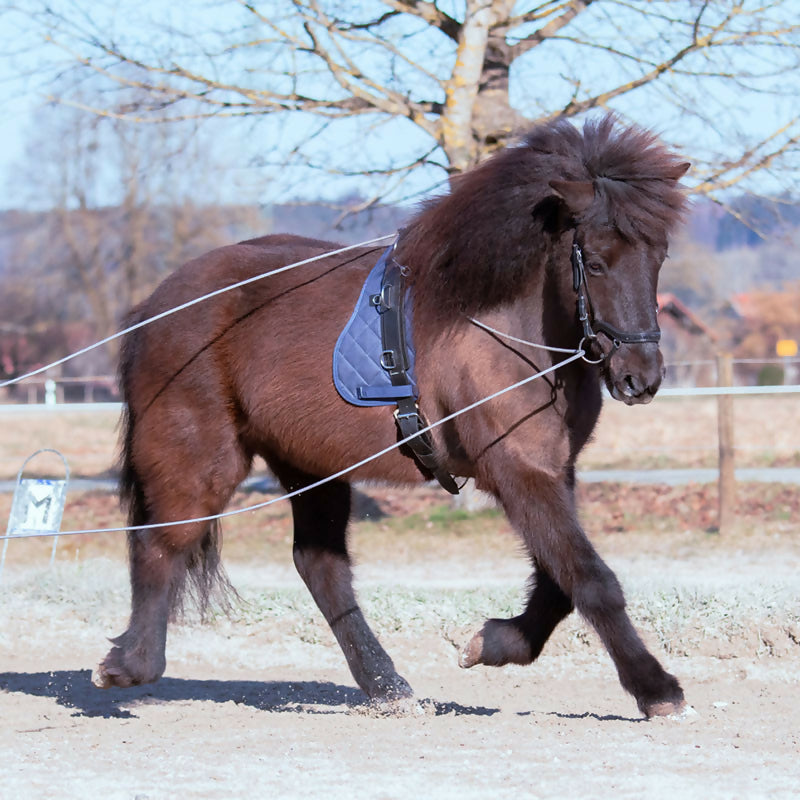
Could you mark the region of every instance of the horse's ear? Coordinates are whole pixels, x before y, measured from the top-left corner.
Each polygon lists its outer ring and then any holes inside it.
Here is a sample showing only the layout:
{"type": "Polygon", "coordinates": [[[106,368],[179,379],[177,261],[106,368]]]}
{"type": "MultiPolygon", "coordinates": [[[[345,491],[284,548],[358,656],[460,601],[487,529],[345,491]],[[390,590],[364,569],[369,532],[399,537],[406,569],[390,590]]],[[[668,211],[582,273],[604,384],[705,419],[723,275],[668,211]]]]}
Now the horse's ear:
{"type": "Polygon", "coordinates": [[[590,181],[578,181],[553,180],[548,183],[555,192],[566,204],[571,212],[576,215],[580,214],[587,210],[594,200],[595,195],[594,184],[590,181]]]}
{"type": "Polygon", "coordinates": [[[674,166],[673,170],[669,173],[668,172],[667,178],[672,180],[677,181],[684,176],[691,166],[691,162],[682,162],[674,166]]]}

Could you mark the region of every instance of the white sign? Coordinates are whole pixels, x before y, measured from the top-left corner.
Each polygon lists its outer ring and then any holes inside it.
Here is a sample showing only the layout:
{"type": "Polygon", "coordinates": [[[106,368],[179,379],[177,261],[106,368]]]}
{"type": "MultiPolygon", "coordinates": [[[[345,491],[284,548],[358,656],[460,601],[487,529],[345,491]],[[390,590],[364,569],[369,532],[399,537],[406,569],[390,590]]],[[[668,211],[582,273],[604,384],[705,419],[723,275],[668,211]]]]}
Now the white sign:
{"type": "Polygon", "coordinates": [[[51,565],[53,562],[65,503],[67,486],[69,478],[69,468],[65,458],[57,450],[37,450],[23,464],[19,472],[7,529],[0,558],[0,575],[4,565],[9,538],[24,537],[31,535],[54,535],[51,556],[51,565]],[[45,452],[53,453],[63,460],[64,479],[22,478],[23,473],[28,463],[38,455],[45,452]]]}
{"type": "Polygon", "coordinates": [[[58,533],[64,508],[66,492],[66,480],[30,479],[20,479],[17,485],[11,511],[7,535],[13,536],[22,535],[27,532],[47,532],[58,533]]]}

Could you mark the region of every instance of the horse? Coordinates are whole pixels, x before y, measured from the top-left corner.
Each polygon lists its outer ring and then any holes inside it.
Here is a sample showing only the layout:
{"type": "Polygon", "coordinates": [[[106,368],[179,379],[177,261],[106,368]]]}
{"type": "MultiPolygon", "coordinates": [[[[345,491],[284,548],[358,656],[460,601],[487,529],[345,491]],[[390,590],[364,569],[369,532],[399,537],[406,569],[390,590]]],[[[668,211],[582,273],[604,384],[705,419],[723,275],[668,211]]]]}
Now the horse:
{"type": "MultiPolygon", "coordinates": [[[[625,596],[616,576],[596,552],[576,516],[575,460],[592,433],[601,408],[603,381],[612,397],[629,405],[652,401],[664,375],[657,320],[656,284],[671,232],[685,212],[686,198],[679,181],[690,166],[649,131],[606,114],[579,128],[565,120],[534,126],[521,140],[450,182],[449,192],[423,203],[398,235],[393,256],[403,268],[411,297],[419,409],[427,420],[440,420],[555,363],[559,355],[510,340],[582,348],[583,357],[439,425],[428,433],[436,462],[451,475],[466,477],[496,498],[525,547],[533,571],[525,605],[518,617],[487,620],[460,652],[460,667],[534,663],[554,629],[575,608],[595,630],[612,658],[621,683],[646,717],[679,713],[687,707],[681,685],[646,648],[626,612],[625,596]]],[[[119,375],[126,406],[121,436],[121,497],[127,508],[131,598],[130,622],[93,673],[95,686],[122,687],[157,681],[165,670],[167,625],[191,595],[204,608],[235,593],[221,565],[219,520],[193,521],[220,514],[259,455],[288,493],[311,487],[292,496],[294,564],[335,636],[357,684],[371,701],[397,701],[414,695],[364,618],[353,589],[347,538],[352,480],[414,485],[429,481],[432,473],[405,444],[331,482],[319,482],[400,441],[390,409],[352,405],[337,394],[331,376],[332,349],[379,251],[366,245],[344,255],[328,255],[335,243],[278,233],[216,249],[178,268],[130,313],[131,325],[204,294],[295,261],[317,259],[298,268],[240,287],[134,331],[121,347],[119,375]]]]}

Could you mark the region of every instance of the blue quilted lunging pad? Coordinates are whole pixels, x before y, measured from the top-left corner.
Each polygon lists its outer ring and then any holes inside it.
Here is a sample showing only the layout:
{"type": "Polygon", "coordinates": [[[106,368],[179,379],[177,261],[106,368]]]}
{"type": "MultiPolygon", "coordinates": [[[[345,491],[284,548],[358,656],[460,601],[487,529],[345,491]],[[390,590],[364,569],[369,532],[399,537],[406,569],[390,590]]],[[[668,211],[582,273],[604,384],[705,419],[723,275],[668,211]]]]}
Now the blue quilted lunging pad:
{"type": "Polygon", "coordinates": [[[392,250],[391,246],[385,251],[368,276],[359,296],[354,312],[337,340],[333,356],[333,376],[336,389],[347,402],[359,406],[374,406],[391,404],[404,397],[416,397],[418,393],[414,372],[415,357],[411,331],[411,293],[407,290],[404,301],[406,335],[409,368],[407,373],[411,386],[393,386],[388,373],[381,364],[382,344],[380,310],[369,301],[372,296],[380,294],[387,260],[392,250]]]}

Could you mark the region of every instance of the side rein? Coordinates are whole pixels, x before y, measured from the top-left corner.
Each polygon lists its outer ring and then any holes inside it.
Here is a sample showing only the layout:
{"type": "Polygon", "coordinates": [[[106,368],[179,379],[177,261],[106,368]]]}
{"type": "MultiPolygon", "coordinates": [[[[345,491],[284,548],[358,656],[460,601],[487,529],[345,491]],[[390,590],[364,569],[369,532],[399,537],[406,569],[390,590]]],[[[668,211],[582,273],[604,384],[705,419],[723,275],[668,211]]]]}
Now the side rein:
{"type": "Polygon", "coordinates": [[[573,273],[573,288],[577,295],[578,316],[583,328],[584,339],[592,341],[597,340],[597,333],[604,333],[612,341],[612,348],[609,352],[604,354],[602,360],[608,357],[624,343],[631,344],[658,343],[662,335],[658,328],[644,331],[631,332],[621,331],[609,323],[599,319],[595,315],[590,320],[589,309],[593,307],[589,293],[581,247],[575,240],[572,246],[571,258],[573,273]]]}

